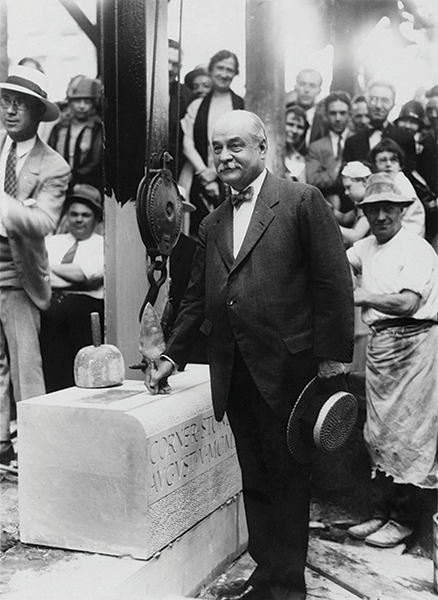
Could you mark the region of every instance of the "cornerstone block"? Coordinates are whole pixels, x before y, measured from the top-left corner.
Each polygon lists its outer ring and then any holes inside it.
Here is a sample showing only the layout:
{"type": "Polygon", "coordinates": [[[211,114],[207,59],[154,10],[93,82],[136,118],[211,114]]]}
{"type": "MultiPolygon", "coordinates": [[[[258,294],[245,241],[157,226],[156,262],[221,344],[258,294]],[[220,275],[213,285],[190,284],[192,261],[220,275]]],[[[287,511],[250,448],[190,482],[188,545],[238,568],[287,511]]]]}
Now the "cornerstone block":
{"type": "Polygon", "coordinates": [[[119,387],[102,390],[71,388],[19,403],[18,414],[20,469],[19,500],[21,541],[28,543],[147,559],[163,549],[222,506],[241,490],[241,481],[234,440],[228,421],[217,422],[214,418],[211,405],[208,368],[202,365],[189,365],[187,370],[171,378],[172,391],[170,395],[151,396],[140,381],[127,381],[119,387]]]}

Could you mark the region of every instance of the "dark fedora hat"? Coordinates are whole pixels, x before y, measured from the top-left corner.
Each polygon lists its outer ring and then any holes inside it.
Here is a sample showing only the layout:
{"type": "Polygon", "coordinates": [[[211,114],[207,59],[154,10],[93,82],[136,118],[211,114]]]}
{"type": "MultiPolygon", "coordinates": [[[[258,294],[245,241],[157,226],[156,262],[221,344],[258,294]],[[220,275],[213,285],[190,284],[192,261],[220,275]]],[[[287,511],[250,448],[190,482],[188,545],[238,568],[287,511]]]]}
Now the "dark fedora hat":
{"type": "Polygon", "coordinates": [[[303,463],[310,462],[315,458],[318,452],[329,453],[339,449],[346,441],[351,433],[357,418],[358,410],[358,404],[355,396],[350,393],[344,376],[339,376],[329,379],[313,378],[303,389],[290,414],[287,427],[287,443],[289,450],[296,460],[303,463]]]}

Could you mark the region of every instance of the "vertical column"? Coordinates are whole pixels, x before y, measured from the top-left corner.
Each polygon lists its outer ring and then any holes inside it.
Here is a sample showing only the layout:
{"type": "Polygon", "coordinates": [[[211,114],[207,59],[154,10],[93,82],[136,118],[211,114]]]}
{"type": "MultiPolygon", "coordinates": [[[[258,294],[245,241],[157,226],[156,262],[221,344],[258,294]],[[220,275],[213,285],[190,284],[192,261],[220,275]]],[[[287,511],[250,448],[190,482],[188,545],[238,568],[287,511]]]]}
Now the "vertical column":
{"type": "MultiPolygon", "coordinates": [[[[104,87],[105,165],[105,179],[108,193],[105,199],[105,261],[106,341],[115,345],[121,350],[127,365],[139,361],[140,355],[138,350],[139,312],[147,291],[147,255],[137,225],[135,198],[137,187],[145,172],[151,153],[159,154],[167,145],[168,80],[167,71],[167,0],[106,0],[101,3],[102,51],[101,62],[104,87]]],[[[143,378],[140,371],[128,371],[128,378],[143,378]]]]}
{"type": "Polygon", "coordinates": [[[277,175],[282,176],[284,172],[285,120],[284,61],[284,40],[282,0],[247,0],[246,5],[246,88],[245,105],[247,109],[259,115],[266,125],[269,142],[268,167],[277,175]]]}

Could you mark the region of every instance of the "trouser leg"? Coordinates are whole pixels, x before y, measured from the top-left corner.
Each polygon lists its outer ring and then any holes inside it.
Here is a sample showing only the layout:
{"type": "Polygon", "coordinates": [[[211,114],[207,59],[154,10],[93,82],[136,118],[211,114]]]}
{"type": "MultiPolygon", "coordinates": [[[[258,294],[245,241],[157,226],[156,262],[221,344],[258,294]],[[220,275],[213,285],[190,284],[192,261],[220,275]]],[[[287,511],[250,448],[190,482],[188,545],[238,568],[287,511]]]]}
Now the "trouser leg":
{"type": "MultiPolygon", "coordinates": [[[[304,573],[308,542],[308,526],[310,491],[310,467],[295,460],[287,449],[286,434],[287,418],[274,413],[261,396],[256,387],[238,352],[237,351],[227,412],[236,441],[237,452],[242,472],[244,501],[249,533],[249,552],[258,565],[258,572],[264,576],[274,588],[277,584],[288,590],[288,599],[303,600],[306,592],[304,573]]],[[[302,387],[312,377],[304,370],[302,387]]]]}
{"type": "MultiPolygon", "coordinates": [[[[2,290],[1,299],[2,344],[1,349],[2,370],[5,370],[4,356],[7,356],[9,363],[9,373],[13,398],[15,402],[45,394],[45,389],[39,341],[40,314],[38,309],[23,290],[2,290]]],[[[6,429],[9,425],[9,416],[8,422],[2,423],[2,435],[6,434],[6,429]]],[[[2,388],[2,411],[4,406],[6,411],[6,402],[5,395],[2,388]]]]}

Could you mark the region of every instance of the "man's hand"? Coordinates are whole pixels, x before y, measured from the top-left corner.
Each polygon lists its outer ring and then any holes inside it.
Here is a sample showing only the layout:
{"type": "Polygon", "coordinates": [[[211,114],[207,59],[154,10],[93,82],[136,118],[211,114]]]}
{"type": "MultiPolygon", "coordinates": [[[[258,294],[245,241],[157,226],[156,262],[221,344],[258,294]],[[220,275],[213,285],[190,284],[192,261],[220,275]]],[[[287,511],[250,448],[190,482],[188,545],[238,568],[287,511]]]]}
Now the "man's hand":
{"type": "Polygon", "coordinates": [[[155,363],[150,364],[146,369],[145,376],[145,384],[150,393],[154,395],[159,394],[166,394],[170,392],[171,388],[167,381],[167,377],[170,376],[174,369],[173,365],[169,360],[162,358],[155,363]]]}
{"type": "Polygon", "coordinates": [[[354,289],[354,304],[357,306],[363,306],[368,304],[367,300],[369,295],[362,287],[359,286],[354,289]]]}
{"type": "Polygon", "coordinates": [[[345,367],[343,363],[339,361],[327,359],[319,363],[318,373],[318,377],[323,379],[327,379],[341,375],[345,375],[345,367]]]}

